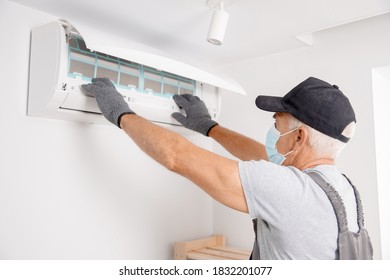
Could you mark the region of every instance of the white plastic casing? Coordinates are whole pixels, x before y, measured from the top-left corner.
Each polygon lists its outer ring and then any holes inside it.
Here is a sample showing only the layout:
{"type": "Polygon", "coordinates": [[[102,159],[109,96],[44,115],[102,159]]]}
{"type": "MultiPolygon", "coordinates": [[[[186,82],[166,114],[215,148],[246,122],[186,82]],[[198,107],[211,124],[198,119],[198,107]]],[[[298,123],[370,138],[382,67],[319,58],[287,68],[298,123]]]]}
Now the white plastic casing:
{"type": "MultiPolygon", "coordinates": [[[[52,22],[33,29],[31,36],[29,91],[27,114],[31,116],[75,121],[88,123],[109,124],[107,120],[102,116],[96,102],[95,98],[83,92],[79,86],[90,82],[83,77],[75,75],[69,76],[69,41],[67,37],[66,23],[60,22],[52,22]]],[[[221,101],[220,87],[241,94],[246,93],[236,82],[184,63],[154,53],[130,49],[126,46],[120,47],[110,38],[110,44],[116,47],[108,47],[107,43],[98,44],[96,38],[103,36],[84,27],[87,36],[79,34],[89,49],[104,54],[136,63],[144,66],[190,79],[194,81],[194,90],[193,94],[201,98],[205,103],[213,119],[217,121],[220,111],[221,101]],[[91,38],[92,46],[88,44],[88,38],[91,38]]],[[[180,124],[171,117],[172,113],[179,110],[172,97],[139,90],[135,87],[117,87],[118,91],[124,96],[124,100],[129,103],[130,108],[145,118],[158,123],[171,125],[174,130],[184,131],[179,128],[180,124]]]]}

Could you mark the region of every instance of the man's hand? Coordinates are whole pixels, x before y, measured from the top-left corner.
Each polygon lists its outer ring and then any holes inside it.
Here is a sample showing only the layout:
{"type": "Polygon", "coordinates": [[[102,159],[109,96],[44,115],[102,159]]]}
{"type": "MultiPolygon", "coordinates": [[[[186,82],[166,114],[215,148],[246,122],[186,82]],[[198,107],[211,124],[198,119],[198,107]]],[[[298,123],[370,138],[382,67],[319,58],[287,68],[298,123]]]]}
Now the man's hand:
{"type": "Polygon", "coordinates": [[[108,121],[116,125],[120,128],[120,119],[123,115],[128,114],[135,114],[124,100],[123,96],[118,92],[112,82],[107,78],[94,78],[90,84],[82,85],[82,88],[86,91],[94,95],[101,111],[108,121]]]}
{"type": "Polygon", "coordinates": [[[176,103],[180,108],[184,109],[186,116],[180,113],[176,112],[171,115],[175,119],[185,127],[192,130],[196,131],[206,136],[207,136],[212,127],[218,124],[218,123],[211,119],[211,117],[203,101],[199,97],[188,94],[181,95],[176,95],[172,97],[176,103]]]}

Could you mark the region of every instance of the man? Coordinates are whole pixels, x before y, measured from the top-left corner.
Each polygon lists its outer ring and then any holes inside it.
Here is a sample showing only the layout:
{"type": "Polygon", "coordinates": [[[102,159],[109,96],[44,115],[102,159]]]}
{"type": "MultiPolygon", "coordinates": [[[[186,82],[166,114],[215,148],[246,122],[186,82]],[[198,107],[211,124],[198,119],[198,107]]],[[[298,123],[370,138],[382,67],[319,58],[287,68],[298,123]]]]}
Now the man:
{"type": "Polygon", "coordinates": [[[203,102],[197,97],[189,95],[174,95],[175,102],[186,112],[186,116],[176,112],[172,116],[184,126],[214,139],[240,160],[232,160],[203,149],[193,144],[181,136],[154,124],[135,114],[117,91],[112,83],[106,78],[93,79],[91,84],[83,85],[84,89],[94,95],[104,116],[111,122],[124,130],[142,150],[168,169],[189,179],[201,188],[217,201],[236,210],[249,213],[254,220],[256,239],[254,247],[254,258],[269,259],[334,259],[338,257],[338,224],[333,207],[324,191],[305,173],[313,171],[321,175],[341,196],[345,206],[349,230],[353,232],[359,232],[354,191],[348,181],[336,168],[334,161],[353,134],[356,120],[352,107],[347,98],[338,88],[318,79],[311,77],[298,85],[283,97],[258,96],[256,100],[257,107],[263,110],[274,112],[275,123],[267,134],[266,146],[221,126],[212,120],[203,102]]]}

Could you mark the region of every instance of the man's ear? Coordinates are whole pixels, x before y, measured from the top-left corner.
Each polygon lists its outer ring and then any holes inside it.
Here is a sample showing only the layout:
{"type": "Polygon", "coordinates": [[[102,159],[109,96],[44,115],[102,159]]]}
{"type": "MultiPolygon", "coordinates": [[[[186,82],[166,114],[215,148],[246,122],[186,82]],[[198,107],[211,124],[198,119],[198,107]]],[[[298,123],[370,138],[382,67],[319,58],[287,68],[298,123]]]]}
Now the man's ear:
{"type": "Polygon", "coordinates": [[[300,126],[297,130],[296,136],[295,140],[296,144],[302,147],[307,144],[308,140],[308,134],[307,130],[304,126],[300,126]]]}

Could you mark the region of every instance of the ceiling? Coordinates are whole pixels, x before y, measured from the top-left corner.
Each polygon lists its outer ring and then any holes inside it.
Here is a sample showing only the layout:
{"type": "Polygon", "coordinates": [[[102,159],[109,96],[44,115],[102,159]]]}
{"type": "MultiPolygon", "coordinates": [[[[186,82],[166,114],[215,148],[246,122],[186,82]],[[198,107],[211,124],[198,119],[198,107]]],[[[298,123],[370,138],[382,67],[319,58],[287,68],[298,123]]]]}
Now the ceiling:
{"type": "Polygon", "coordinates": [[[206,41],[208,29],[212,14],[212,9],[207,5],[206,0],[105,0],[10,0],[10,1],[39,10],[57,17],[91,26],[158,49],[170,55],[200,66],[217,67],[243,60],[301,48],[308,45],[296,37],[298,36],[356,21],[390,12],[390,0],[384,0],[224,0],[225,9],[230,15],[224,42],[222,46],[212,45],[206,41]]]}

